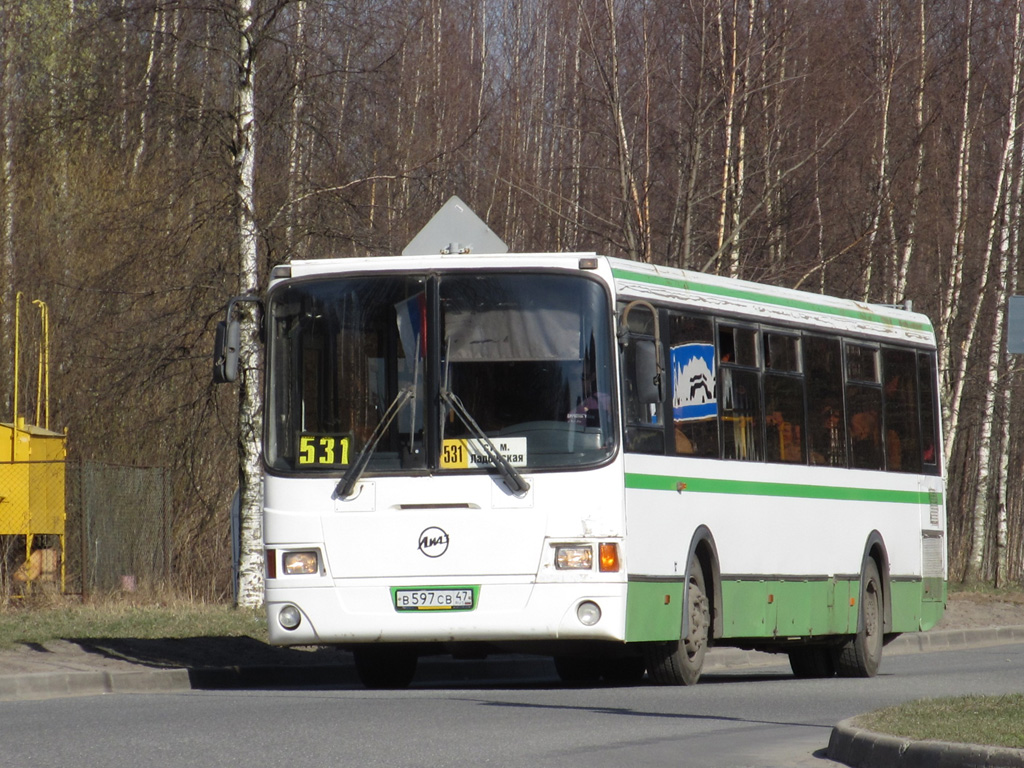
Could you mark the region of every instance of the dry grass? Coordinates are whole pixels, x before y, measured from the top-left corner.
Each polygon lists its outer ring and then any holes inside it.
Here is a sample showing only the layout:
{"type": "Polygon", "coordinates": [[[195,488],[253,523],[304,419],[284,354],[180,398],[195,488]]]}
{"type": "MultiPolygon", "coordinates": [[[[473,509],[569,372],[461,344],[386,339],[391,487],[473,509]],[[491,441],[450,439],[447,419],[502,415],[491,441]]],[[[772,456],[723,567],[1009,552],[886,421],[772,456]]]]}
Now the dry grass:
{"type": "Polygon", "coordinates": [[[38,597],[22,600],[12,600],[0,605],[0,649],[28,643],[44,643],[56,639],[91,638],[137,638],[144,639],[202,637],[231,637],[246,636],[266,641],[265,617],[262,611],[254,611],[176,598],[133,597],[113,597],[84,604],[76,598],[55,596],[38,597]]]}

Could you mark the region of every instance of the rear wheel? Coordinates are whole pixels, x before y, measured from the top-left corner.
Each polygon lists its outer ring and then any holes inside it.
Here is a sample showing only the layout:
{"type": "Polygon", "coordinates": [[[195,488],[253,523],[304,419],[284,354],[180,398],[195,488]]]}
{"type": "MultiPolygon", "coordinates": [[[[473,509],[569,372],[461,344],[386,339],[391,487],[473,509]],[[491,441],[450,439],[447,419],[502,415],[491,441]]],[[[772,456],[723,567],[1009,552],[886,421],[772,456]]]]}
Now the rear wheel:
{"type": "Polygon", "coordinates": [[[690,565],[685,596],[686,634],[678,641],[648,643],[645,648],[645,659],[648,674],[652,682],[662,685],[694,685],[699,679],[710,637],[710,606],[703,571],[699,562],[695,558],[690,565]]]}
{"type": "Polygon", "coordinates": [[[353,650],[355,667],[358,677],[365,687],[371,689],[399,689],[408,687],[414,678],[418,661],[417,654],[405,648],[373,645],[353,650]]]}
{"type": "Polygon", "coordinates": [[[869,559],[861,576],[859,617],[857,634],[843,644],[836,653],[835,660],[836,672],[843,677],[872,677],[876,675],[881,662],[884,641],[883,612],[884,607],[882,584],[877,565],[873,559],[869,559]]]}

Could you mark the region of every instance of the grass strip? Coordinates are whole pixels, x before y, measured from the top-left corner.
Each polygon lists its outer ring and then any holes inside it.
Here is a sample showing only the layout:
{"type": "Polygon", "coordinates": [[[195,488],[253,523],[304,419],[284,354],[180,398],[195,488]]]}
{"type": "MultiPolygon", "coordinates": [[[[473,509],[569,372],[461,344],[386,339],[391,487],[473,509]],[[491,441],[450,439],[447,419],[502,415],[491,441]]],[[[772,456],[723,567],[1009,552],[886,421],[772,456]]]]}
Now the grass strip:
{"type": "Polygon", "coordinates": [[[43,644],[55,639],[120,638],[154,639],[200,637],[248,637],[267,642],[264,612],[212,604],[177,601],[166,603],[136,603],[125,601],[108,601],[84,604],[67,601],[54,601],[45,605],[27,605],[11,604],[0,607],[0,649],[8,649],[21,644],[43,644]]]}
{"type": "Polygon", "coordinates": [[[880,733],[917,740],[933,740],[1024,749],[1024,694],[1011,694],[1002,696],[969,696],[915,701],[899,706],[876,711],[856,718],[854,722],[859,727],[880,733]]]}

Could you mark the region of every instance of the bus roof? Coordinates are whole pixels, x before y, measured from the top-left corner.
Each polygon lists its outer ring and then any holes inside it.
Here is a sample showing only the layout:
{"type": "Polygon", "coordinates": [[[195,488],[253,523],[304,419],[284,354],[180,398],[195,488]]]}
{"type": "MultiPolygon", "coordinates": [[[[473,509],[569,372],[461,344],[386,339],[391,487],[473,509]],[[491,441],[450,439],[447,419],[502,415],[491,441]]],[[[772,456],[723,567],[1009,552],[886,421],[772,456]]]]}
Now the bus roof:
{"type": "Polygon", "coordinates": [[[935,339],[932,325],[927,316],[897,307],[875,304],[692,271],[600,256],[592,252],[567,252],[563,253],[522,253],[518,254],[440,253],[428,255],[375,256],[305,260],[296,260],[273,270],[272,283],[282,279],[360,272],[366,273],[430,271],[440,269],[538,269],[585,270],[601,276],[621,300],[644,299],[658,303],[678,304],[704,311],[759,322],[833,330],[884,340],[901,340],[934,347],[935,339]]]}
{"type": "Polygon", "coordinates": [[[709,311],[745,317],[751,321],[772,322],[837,330],[884,339],[895,339],[935,346],[934,328],[927,316],[899,307],[874,304],[702,273],[608,258],[618,295],[624,298],[682,302],[709,311]]]}

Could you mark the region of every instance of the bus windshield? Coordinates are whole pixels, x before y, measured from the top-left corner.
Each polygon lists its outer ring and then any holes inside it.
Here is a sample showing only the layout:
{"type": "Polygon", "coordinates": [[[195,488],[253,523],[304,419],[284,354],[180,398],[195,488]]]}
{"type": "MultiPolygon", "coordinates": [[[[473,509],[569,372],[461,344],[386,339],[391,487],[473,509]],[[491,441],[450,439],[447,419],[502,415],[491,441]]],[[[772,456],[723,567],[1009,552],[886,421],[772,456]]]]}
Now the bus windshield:
{"type": "Polygon", "coordinates": [[[265,458],[271,470],[345,473],[357,462],[359,473],[482,471],[494,467],[496,451],[515,469],[569,468],[604,461],[615,449],[610,302],[600,283],[568,273],[458,273],[427,276],[399,274],[334,276],[280,284],[271,293],[268,304],[268,387],[265,458]]]}

